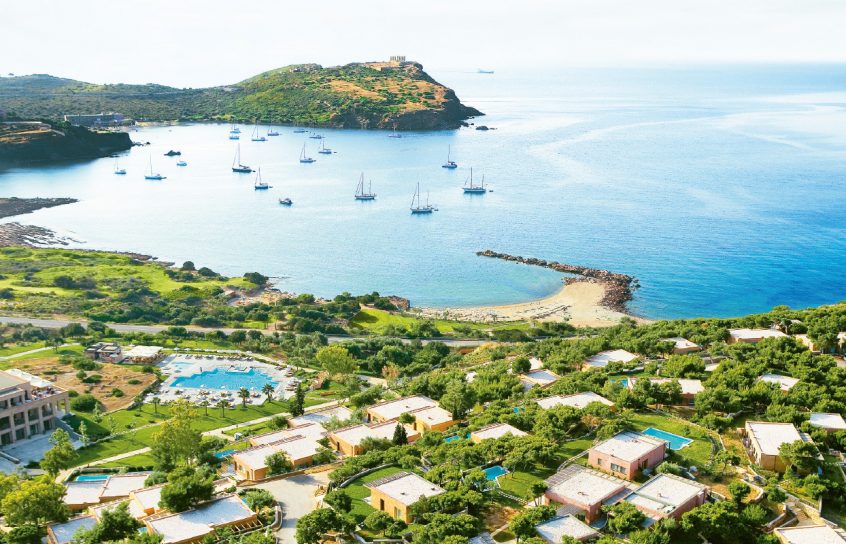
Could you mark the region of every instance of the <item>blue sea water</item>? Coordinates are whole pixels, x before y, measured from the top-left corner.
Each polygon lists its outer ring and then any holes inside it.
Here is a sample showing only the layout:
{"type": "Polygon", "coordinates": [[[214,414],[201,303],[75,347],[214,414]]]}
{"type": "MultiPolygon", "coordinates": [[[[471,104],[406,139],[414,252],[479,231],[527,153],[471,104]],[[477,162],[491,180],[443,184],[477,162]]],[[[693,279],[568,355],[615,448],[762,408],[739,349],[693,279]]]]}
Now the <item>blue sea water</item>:
{"type": "Polygon", "coordinates": [[[212,390],[224,390],[237,391],[243,388],[259,392],[265,384],[269,383],[275,388],[279,383],[274,381],[267,374],[259,370],[252,368],[245,372],[235,371],[229,371],[219,368],[200,372],[190,376],[182,376],[174,379],[169,387],[176,388],[181,387],[195,389],[204,388],[212,390]]]}
{"type": "Polygon", "coordinates": [[[516,302],[548,295],[560,287],[560,276],[550,271],[477,257],[474,252],[486,248],[633,274],[642,285],[630,307],[637,313],[654,318],[734,315],[767,310],[780,303],[802,308],[846,299],[846,190],[846,65],[784,65],[677,68],[579,69],[528,73],[499,71],[492,75],[432,72],[433,76],[454,88],[463,101],[488,114],[475,121],[497,128],[486,132],[469,129],[411,134],[396,140],[379,131],[321,130],[335,155],[316,154],[318,142],[284,127],[266,142],[250,142],[250,126],[242,126],[242,162],[261,169],[270,191],[253,191],[253,176],[230,172],[236,142],[228,140],[228,126],[215,124],[145,128],[131,136],[152,145],[134,148],[120,160],[128,175],[114,176],[112,159],[45,167],[16,168],[0,173],[0,196],[73,196],[81,202],[9,219],[48,227],[79,240],[79,247],[136,251],[177,262],[188,260],[232,276],[255,270],[276,277],[280,289],[329,296],[340,292],[398,294],[421,306],[454,306],[516,302]],[[430,216],[411,216],[408,209],[416,183],[440,209],[430,216]],[[483,173],[492,193],[467,197],[460,191],[472,165],[477,180],[483,173]],[[379,197],[373,202],[356,202],[352,195],[361,171],[379,197]],[[167,180],[156,182],[142,179],[150,158],[167,180]],[[189,166],[176,168],[176,159],[161,156],[169,149],[180,149],[189,166]],[[297,159],[304,142],[317,163],[302,166],[297,159]],[[442,169],[449,145],[458,170],[442,169]],[[283,195],[295,201],[290,209],[277,204],[283,195]]]}

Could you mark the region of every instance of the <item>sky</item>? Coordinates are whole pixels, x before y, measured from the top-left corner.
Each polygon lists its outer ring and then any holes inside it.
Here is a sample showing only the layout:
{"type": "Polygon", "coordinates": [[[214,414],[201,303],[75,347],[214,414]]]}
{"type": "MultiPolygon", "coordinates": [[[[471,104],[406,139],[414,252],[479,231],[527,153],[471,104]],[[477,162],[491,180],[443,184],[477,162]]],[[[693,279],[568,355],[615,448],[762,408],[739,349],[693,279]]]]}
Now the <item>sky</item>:
{"type": "Polygon", "coordinates": [[[500,71],[533,70],[585,65],[617,66],[675,64],[786,62],[846,62],[846,0],[512,0],[429,0],[423,3],[398,0],[321,0],[317,3],[267,0],[0,0],[0,74],[44,73],[99,83],[160,83],[186,88],[232,83],[273,68],[296,63],[315,62],[326,66],[405,55],[434,71],[493,69],[500,71]]]}

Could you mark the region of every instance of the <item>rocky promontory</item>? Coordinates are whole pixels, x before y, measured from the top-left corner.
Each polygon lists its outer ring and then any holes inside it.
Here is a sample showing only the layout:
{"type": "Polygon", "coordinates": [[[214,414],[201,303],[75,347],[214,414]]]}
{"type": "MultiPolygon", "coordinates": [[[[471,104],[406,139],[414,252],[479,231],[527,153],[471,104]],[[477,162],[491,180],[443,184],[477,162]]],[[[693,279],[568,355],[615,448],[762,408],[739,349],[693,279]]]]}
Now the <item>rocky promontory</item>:
{"type": "Polygon", "coordinates": [[[95,132],[82,127],[73,126],[65,122],[15,121],[0,124],[0,168],[4,165],[34,163],[42,163],[100,158],[119,151],[128,150],[133,144],[128,134],[124,132],[95,132]]]}

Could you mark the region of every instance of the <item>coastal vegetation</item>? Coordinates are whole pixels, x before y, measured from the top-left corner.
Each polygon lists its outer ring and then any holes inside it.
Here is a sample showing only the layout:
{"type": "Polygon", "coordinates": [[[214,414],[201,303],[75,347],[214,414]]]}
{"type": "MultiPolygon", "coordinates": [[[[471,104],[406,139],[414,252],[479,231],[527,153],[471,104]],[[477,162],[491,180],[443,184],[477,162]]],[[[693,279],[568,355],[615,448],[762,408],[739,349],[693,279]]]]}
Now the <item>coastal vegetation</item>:
{"type": "Polygon", "coordinates": [[[137,121],[205,121],[281,123],[349,128],[394,128],[405,130],[456,128],[469,117],[481,114],[476,110],[461,103],[453,91],[432,79],[418,63],[366,62],[325,68],[315,64],[295,65],[271,70],[235,84],[201,89],[179,89],[160,85],[94,84],[40,74],[0,79],[0,99],[8,112],[22,117],[58,119],[67,113],[116,111],[137,121]]]}
{"type": "Polygon", "coordinates": [[[0,166],[21,163],[38,163],[98,158],[129,149],[132,145],[129,135],[123,132],[99,132],[72,125],[58,118],[48,121],[9,122],[0,125],[0,166]]]}

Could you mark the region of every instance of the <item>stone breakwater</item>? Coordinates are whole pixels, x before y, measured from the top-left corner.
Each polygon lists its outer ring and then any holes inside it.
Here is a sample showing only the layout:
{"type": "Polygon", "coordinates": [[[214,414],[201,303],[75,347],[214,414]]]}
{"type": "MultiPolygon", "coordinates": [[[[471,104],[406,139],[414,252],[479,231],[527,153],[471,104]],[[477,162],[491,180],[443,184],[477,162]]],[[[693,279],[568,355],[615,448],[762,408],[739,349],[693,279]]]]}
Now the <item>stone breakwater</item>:
{"type": "Polygon", "coordinates": [[[496,252],[489,249],[475,253],[479,256],[501,259],[507,261],[547,268],[566,274],[572,274],[581,277],[575,278],[567,278],[564,283],[569,284],[581,282],[589,282],[602,284],[605,290],[601,305],[616,311],[625,312],[627,302],[633,299],[633,291],[639,287],[639,282],[635,277],[602,269],[598,269],[546,260],[532,257],[525,257],[496,252]]]}

